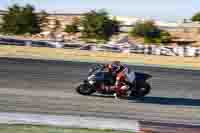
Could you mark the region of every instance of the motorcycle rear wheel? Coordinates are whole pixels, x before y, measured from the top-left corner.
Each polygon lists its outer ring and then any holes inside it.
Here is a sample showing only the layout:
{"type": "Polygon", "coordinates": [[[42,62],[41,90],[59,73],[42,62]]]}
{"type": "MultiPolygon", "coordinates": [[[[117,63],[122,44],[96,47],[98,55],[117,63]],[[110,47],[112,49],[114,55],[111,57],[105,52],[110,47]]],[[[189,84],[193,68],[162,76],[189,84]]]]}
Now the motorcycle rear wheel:
{"type": "Polygon", "coordinates": [[[149,83],[144,83],[146,84],[142,84],[136,87],[138,88],[136,90],[131,92],[130,96],[137,97],[143,97],[150,93],[151,89],[151,87],[149,83]]]}

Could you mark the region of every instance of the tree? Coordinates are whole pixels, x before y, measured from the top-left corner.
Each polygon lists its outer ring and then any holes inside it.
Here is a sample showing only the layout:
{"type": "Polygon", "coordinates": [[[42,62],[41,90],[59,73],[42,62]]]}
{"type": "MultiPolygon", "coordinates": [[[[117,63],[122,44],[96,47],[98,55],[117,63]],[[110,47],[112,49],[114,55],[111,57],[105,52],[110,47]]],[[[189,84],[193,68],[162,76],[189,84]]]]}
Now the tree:
{"type": "Polygon", "coordinates": [[[119,22],[115,20],[110,19],[107,12],[101,10],[99,11],[91,11],[87,13],[81,18],[80,23],[83,30],[81,30],[83,37],[88,38],[100,40],[109,40],[110,37],[114,34],[115,34],[119,32],[119,22]]]}
{"type": "Polygon", "coordinates": [[[197,21],[200,22],[200,12],[197,13],[193,16],[191,20],[193,21],[197,21]]]}
{"type": "Polygon", "coordinates": [[[120,22],[118,21],[117,20],[115,16],[112,21],[113,28],[112,28],[114,33],[117,34],[120,32],[120,22]]]}
{"type": "Polygon", "coordinates": [[[28,4],[25,6],[20,6],[16,4],[8,8],[8,14],[7,12],[4,16],[3,14],[2,20],[3,20],[1,28],[1,32],[8,34],[24,34],[28,33],[33,34],[41,32],[40,23],[41,23],[40,18],[35,12],[35,11],[34,7],[28,4]]]}
{"type": "Polygon", "coordinates": [[[160,29],[155,25],[153,21],[146,21],[144,22],[137,22],[136,24],[131,31],[131,36],[143,37],[146,43],[157,43],[168,42],[170,39],[170,34],[167,32],[160,29]]]}
{"type": "Polygon", "coordinates": [[[72,24],[68,25],[67,24],[64,30],[65,32],[74,34],[75,33],[79,32],[80,19],[75,17],[72,22],[72,24]]]}
{"type": "Polygon", "coordinates": [[[64,31],[68,33],[72,33],[73,34],[78,32],[78,27],[76,25],[72,24],[73,25],[66,25],[65,30],[64,31]]]}

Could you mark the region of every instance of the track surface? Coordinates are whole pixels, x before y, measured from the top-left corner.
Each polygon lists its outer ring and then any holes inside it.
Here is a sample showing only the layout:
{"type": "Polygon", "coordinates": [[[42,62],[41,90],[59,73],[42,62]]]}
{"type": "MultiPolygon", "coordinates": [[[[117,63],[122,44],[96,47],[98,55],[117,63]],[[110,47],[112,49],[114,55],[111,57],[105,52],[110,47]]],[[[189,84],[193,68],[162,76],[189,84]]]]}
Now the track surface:
{"type": "Polygon", "coordinates": [[[0,58],[0,111],[21,112],[47,113],[52,114],[61,114],[84,115],[93,115],[103,117],[110,117],[132,119],[136,119],[144,122],[144,125],[152,126],[152,123],[146,123],[145,121],[168,123],[191,124],[200,126],[200,71],[165,69],[161,68],[130,66],[133,70],[141,72],[146,72],[154,76],[150,81],[152,85],[152,92],[149,96],[139,100],[129,99],[114,100],[114,97],[88,96],[90,97],[81,96],[74,91],[75,85],[86,77],[88,69],[92,64],[88,63],[53,61],[30,60],[18,59],[0,58]]]}

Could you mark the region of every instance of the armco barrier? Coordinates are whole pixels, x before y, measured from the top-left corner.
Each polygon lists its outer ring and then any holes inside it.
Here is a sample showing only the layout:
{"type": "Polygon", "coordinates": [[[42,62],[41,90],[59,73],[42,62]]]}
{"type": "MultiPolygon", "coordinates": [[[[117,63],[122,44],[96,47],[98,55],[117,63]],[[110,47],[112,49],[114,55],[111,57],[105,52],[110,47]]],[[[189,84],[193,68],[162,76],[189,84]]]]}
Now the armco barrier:
{"type": "Polygon", "coordinates": [[[195,57],[200,57],[200,48],[196,48],[195,55],[195,57]]]}
{"type": "Polygon", "coordinates": [[[184,48],[182,47],[175,47],[174,49],[173,47],[173,52],[178,56],[184,56],[184,48]]]}
{"type": "Polygon", "coordinates": [[[152,49],[151,54],[156,55],[156,46],[155,45],[151,45],[151,51],[152,49]]]}
{"type": "Polygon", "coordinates": [[[148,45],[147,47],[148,51],[147,49],[147,54],[150,54],[148,55],[152,54],[152,45],[148,45]]]}
{"type": "Polygon", "coordinates": [[[148,54],[149,53],[149,49],[147,45],[145,45],[144,48],[144,54],[148,54]]]}
{"type": "Polygon", "coordinates": [[[144,45],[139,45],[135,48],[137,48],[136,51],[136,53],[143,54],[144,54],[144,45]]]}
{"type": "Polygon", "coordinates": [[[188,57],[194,57],[195,56],[196,48],[192,47],[188,47],[190,46],[186,47],[185,48],[185,56],[188,57]]]}
{"type": "MultiPolygon", "coordinates": [[[[125,45],[126,47],[119,48],[116,43],[116,48],[112,47],[100,47],[100,48],[94,45],[89,45],[83,46],[79,49],[88,50],[97,51],[101,50],[111,52],[116,52],[133,53],[149,55],[157,55],[172,56],[176,56],[195,57],[200,57],[200,47],[198,48],[188,46],[186,47],[181,46],[169,47],[162,45],[163,46],[152,45],[154,44],[144,45],[140,44],[132,45],[133,44],[128,45],[127,43],[124,43],[124,47],[125,45]]],[[[40,41],[22,40],[10,38],[5,38],[1,37],[0,40],[0,46],[1,44],[8,45],[27,46],[38,47],[54,47],[56,46],[48,42],[40,41]]],[[[66,48],[65,46],[62,48],[66,48]]],[[[70,46],[69,44],[68,46],[70,46]]],[[[122,44],[121,45],[122,47],[122,44]]]]}
{"type": "MultiPolygon", "coordinates": [[[[161,46],[151,45],[147,45],[141,46],[143,45],[137,45],[139,46],[134,46],[134,48],[129,48],[131,49],[130,52],[133,53],[154,55],[158,55],[175,56],[180,56],[184,57],[182,56],[189,57],[199,57],[200,55],[200,48],[190,47],[191,46],[184,47],[180,46],[167,48],[169,47],[165,46],[161,46]]],[[[126,54],[128,52],[127,50],[126,54]]]]}
{"type": "Polygon", "coordinates": [[[155,51],[154,49],[155,53],[155,55],[160,55],[161,53],[161,48],[159,47],[155,47],[155,51]]]}

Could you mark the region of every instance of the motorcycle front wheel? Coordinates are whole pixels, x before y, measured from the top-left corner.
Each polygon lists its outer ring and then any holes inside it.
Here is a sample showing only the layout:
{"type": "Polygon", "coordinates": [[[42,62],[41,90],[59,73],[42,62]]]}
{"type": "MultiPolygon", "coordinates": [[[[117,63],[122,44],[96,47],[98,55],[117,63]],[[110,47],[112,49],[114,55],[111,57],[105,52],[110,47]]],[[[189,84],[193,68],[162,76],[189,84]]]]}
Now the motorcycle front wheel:
{"type": "Polygon", "coordinates": [[[86,83],[81,83],[76,89],[76,90],[79,94],[86,95],[90,95],[95,92],[92,86],[86,83]]]}

